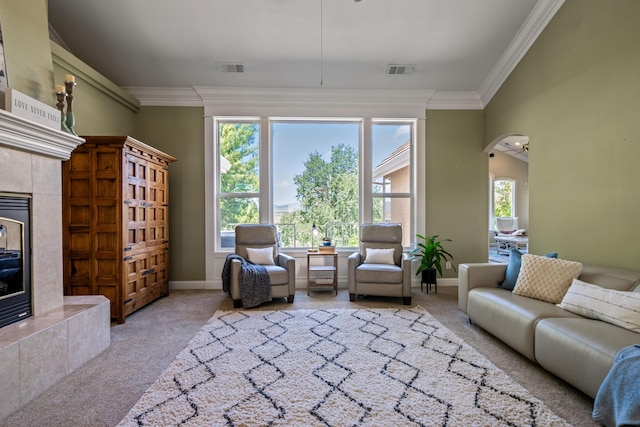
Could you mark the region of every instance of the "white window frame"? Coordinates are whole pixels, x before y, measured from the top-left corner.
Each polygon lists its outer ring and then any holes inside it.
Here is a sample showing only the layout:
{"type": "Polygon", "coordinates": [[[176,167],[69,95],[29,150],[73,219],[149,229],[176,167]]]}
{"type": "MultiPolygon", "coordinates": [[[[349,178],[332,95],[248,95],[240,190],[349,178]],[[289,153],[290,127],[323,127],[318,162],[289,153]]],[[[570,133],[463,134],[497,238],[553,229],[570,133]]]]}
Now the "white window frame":
{"type": "MultiPolygon", "coordinates": [[[[408,198],[410,202],[411,219],[410,228],[410,236],[416,235],[413,231],[415,229],[416,201],[415,183],[416,183],[415,177],[417,170],[416,157],[412,154],[415,153],[417,128],[418,121],[415,119],[406,120],[390,119],[373,119],[371,122],[371,130],[376,124],[389,125],[408,125],[411,127],[409,148],[410,166],[410,180],[408,193],[397,192],[383,193],[373,193],[373,165],[370,160],[371,169],[369,172],[369,180],[368,185],[371,192],[371,203],[369,207],[370,213],[368,219],[370,223],[373,219],[373,200],[376,198],[393,198],[404,199],[408,198]]],[[[368,149],[372,154],[373,146],[373,138],[370,137],[368,149]]],[[[405,246],[409,246],[411,242],[405,242],[405,246]]]]}

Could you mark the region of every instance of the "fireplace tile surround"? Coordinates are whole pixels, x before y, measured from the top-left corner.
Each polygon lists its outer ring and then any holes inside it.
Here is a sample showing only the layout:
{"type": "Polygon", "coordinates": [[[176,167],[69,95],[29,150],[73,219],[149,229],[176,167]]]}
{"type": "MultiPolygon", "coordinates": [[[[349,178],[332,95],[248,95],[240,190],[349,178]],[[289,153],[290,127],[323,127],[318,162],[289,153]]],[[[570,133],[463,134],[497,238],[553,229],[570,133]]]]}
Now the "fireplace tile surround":
{"type": "Polygon", "coordinates": [[[0,192],[30,194],[32,198],[31,236],[32,252],[32,298],[33,316],[0,329],[0,395],[0,419],[4,418],[46,390],[58,381],[110,346],[110,313],[109,300],[102,295],[65,297],[63,293],[62,262],[62,201],[61,162],[67,159],[75,147],[82,143],[82,139],[18,117],[0,109],[0,192]]]}

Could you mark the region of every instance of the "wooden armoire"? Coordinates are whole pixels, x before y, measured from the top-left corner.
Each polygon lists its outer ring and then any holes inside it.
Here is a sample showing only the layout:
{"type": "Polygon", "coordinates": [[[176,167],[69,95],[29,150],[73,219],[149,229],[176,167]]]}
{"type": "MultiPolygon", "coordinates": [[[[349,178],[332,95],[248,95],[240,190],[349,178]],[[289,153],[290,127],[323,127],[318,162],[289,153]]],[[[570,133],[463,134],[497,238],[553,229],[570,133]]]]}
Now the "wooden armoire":
{"type": "Polygon", "coordinates": [[[63,279],[65,295],[82,295],[103,294],[111,300],[111,318],[123,324],[127,315],[169,292],[168,283],[169,236],[168,231],[168,168],[175,158],[128,136],[83,136],[87,141],[76,148],[62,166],[63,216],[63,279]]]}

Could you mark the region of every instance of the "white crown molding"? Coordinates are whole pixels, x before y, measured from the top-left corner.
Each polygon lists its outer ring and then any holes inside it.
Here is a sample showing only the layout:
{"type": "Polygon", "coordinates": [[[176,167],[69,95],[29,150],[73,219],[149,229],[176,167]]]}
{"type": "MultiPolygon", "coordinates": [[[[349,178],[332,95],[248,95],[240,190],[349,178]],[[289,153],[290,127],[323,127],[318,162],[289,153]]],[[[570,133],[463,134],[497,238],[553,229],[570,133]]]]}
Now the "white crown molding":
{"type": "Polygon", "coordinates": [[[196,107],[203,107],[202,99],[194,89],[190,87],[124,87],[125,90],[139,101],[142,106],[173,106],[196,107]]]}
{"type": "Polygon", "coordinates": [[[485,104],[482,101],[478,92],[472,91],[463,92],[447,91],[437,91],[429,101],[427,107],[430,110],[482,110],[485,104]]]}
{"type": "Polygon", "coordinates": [[[436,91],[429,90],[326,89],[284,88],[201,87],[193,87],[202,99],[205,107],[205,115],[235,115],[288,116],[293,115],[301,117],[307,116],[342,117],[346,116],[357,117],[411,117],[424,118],[428,101],[436,91]]]}
{"type": "MultiPolygon", "coordinates": [[[[451,92],[430,90],[352,89],[311,89],[289,88],[255,88],[198,86],[191,88],[132,87],[123,88],[145,106],[207,106],[207,115],[236,115],[245,114],[247,109],[260,109],[276,105],[317,110],[326,110],[330,117],[345,109],[358,116],[369,110],[405,110],[447,109],[476,110],[484,107],[478,92],[471,91],[461,92],[451,92]]],[[[416,114],[405,114],[410,117],[416,114]]]]}
{"type": "Polygon", "coordinates": [[[479,92],[483,105],[486,106],[526,53],[562,5],[565,0],[539,0],[514,38],[501,57],[486,78],[480,87],[479,92]]]}

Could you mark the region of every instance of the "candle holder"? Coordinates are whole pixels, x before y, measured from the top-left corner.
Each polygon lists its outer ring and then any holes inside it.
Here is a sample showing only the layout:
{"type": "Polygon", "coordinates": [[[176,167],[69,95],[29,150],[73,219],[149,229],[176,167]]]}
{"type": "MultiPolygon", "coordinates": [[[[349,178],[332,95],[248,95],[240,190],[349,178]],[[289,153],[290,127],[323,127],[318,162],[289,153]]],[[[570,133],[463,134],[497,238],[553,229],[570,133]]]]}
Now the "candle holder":
{"type": "Polygon", "coordinates": [[[65,105],[64,100],[65,96],[65,92],[56,92],[57,103],[56,105],[61,114],[61,130],[68,133],[71,133],[66,124],[65,110],[65,105]]]}
{"type": "Polygon", "coordinates": [[[67,110],[66,114],[65,123],[67,128],[70,133],[77,136],[77,134],[74,129],[75,121],[75,117],[72,108],[73,98],[74,100],[73,93],[73,89],[76,84],[75,81],[65,81],[64,83],[66,91],[67,110]]]}

